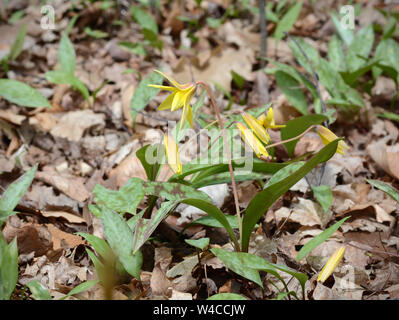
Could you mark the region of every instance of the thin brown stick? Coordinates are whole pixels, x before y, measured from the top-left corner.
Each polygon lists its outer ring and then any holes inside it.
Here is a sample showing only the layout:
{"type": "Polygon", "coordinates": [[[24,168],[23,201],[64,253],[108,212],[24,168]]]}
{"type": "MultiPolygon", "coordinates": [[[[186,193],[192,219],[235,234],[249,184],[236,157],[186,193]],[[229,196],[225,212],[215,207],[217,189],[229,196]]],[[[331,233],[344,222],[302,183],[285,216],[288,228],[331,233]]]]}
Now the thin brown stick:
{"type": "MultiPolygon", "coordinates": [[[[201,81],[197,81],[197,84],[205,88],[207,92],[211,102],[213,108],[219,123],[220,128],[221,128],[226,151],[227,159],[229,167],[230,175],[232,183],[233,194],[235,202],[236,213],[238,221],[239,227],[240,238],[239,242],[241,242],[242,236],[242,225],[239,206],[237,189],[234,176],[230,152],[230,147],[226,137],[225,131],[222,119],[219,111],[216,105],[211,91],[207,84],[201,81]]],[[[241,251],[241,248],[236,248],[236,250],[241,251]]]]}

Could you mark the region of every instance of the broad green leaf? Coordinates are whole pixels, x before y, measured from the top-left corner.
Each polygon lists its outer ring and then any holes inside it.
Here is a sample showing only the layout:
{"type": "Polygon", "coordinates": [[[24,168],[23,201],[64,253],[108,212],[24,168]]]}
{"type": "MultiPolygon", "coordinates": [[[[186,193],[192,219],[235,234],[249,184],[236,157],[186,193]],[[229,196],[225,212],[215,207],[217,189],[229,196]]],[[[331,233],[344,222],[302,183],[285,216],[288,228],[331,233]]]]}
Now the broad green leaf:
{"type": "Polygon", "coordinates": [[[155,181],[159,172],[159,170],[161,167],[160,162],[161,164],[161,159],[164,155],[164,149],[161,144],[157,144],[153,145],[147,145],[143,147],[136,151],[136,155],[140,161],[143,167],[144,168],[148,179],[152,181],[155,181]],[[151,156],[152,159],[158,159],[157,163],[152,164],[147,161],[147,157],[151,156]]]}
{"type": "Polygon", "coordinates": [[[108,33],[98,30],[94,30],[89,27],[86,27],[84,30],[85,33],[90,36],[97,39],[105,38],[109,36],[108,33]]]}
{"type": "Polygon", "coordinates": [[[36,280],[33,280],[28,283],[27,284],[35,300],[52,300],[52,298],[48,290],[40,283],[36,280]]]}
{"type": "Polygon", "coordinates": [[[342,219],[315,237],[304,245],[300,250],[296,258],[297,261],[300,261],[305,257],[312,251],[321,244],[334,234],[338,229],[346,220],[350,218],[350,216],[347,217],[342,219]]]}
{"type": "Polygon", "coordinates": [[[248,300],[248,298],[246,298],[243,296],[239,294],[231,293],[218,293],[220,294],[216,294],[206,299],[207,300],[248,300]]]}
{"type": "Polygon", "coordinates": [[[279,270],[289,274],[296,278],[300,283],[304,293],[305,284],[308,279],[307,275],[296,271],[285,266],[273,264],[268,262],[264,259],[255,255],[243,252],[229,252],[229,251],[217,248],[212,248],[210,251],[222,261],[226,266],[226,267],[240,275],[254,282],[263,287],[258,271],[262,271],[270,273],[278,278],[286,286],[285,282],[278,273],[277,270],[279,270]]]}
{"type": "Polygon", "coordinates": [[[151,219],[143,219],[139,218],[135,227],[133,239],[133,253],[135,254],[148,239],[150,237],[157,227],[162,221],[170,212],[177,204],[177,202],[171,201],[164,201],[161,206],[157,211],[152,217],[151,219]]]}
{"type": "Polygon", "coordinates": [[[17,240],[16,236],[7,246],[3,239],[1,232],[0,236],[2,244],[0,248],[0,300],[9,300],[15,288],[18,278],[18,255],[17,240]]]}
{"type": "Polygon", "coordinates": [[[333,199],[333,195],[330,187],[326,185],[321,185],[319,186],[312,186],[312,190],[315,197],[322,207],[325,213],[328,211],[332,204],[333,199]]]}
{"type": "Polygon", "coordinates": [[[119,42],[118,41],[118,46],[122,47],[121,48],[131,52],[138,55],[143,56],[145,57],[147,54],[147,52],[144,47],[142,43],[138,42],[134,43],[130,42],[123,41],[119,42]]]}
{"type": "Polygon", "coordinates": [[[28,25],[24,24],[21,29],[18,33],[13,43],[7,58],[10,61],[17,59],[23,48],[24,41],[25,39],[27,26],[28,25]]]}
{"type": "MultiPolygon", "coordinates": [[[[318,51],[310,44],[306,41],[300,38],[295,38],[295,39],[302,49],[306,54],[313,66],[316,71],[318,71],[318,66],[320,63],[320,57],[318,51]]],[[[307,72],[313,76],[311,68],[306,58],[302,53],[295,42],[291,39],[288,42],[288,43],[297,61],[299,62],[302,67],[304,67],[307,72]]]]}
{"type": "MultiPolygon", "coordinates": [[[[312,114],[293,119],[287,122],[285,127],[281,129],[281,140],[285,140],[293,138],[299,135],[308,129],[312,125],[317,125],[329,119],[326,116],[317,114],[312,114]]],[[[288,152],[289,156],[293,157],[294,153],[295,147],[299,139],[293,141],[285,143],[285,146],[288,152]]]]}
{"type": "Polygon", "coordinates": [[[336,13],[331,12],[331,18],[335,27],[336,28],[339,35],[346,45],[348,47],[350,46],[354,38],[354,31],[348,28],[344,28],[342,24],[341,23],[340,19],[337,15],[336,13]]]}
{"type": "Polygon", "coordinates": [[[292,77],[288,74],[282,71],[277,71],[275,74],[277,84],[289,102],[301,113],[305,115],[308,114],[308,106],[305,95],[303,93],[298,82],[292,77]]]}
{"type": "Polygon", "coordinates": [[[399,114],[398,114],[391,112],[384,112],[380,114],[377,114],[377,116],[384,118],[386,118],[394,121],[399,122],[399,114]]]}
{"type": "Polygon", "coordinates": [[[102,208],[101,219],[104,225],[104,233],[110,246],[128,273],[140,281],[140,271],[143,260],[140,250],[133,254],[133,234],[128,225],[121,216],[104,206],[102,208]]]}
{"type": "Polygon", "coordinates": [[[381,190],[386,193],[393,199],[397,202],[399,203],[399,191],[394,188],[390,185],[381,181],[377,180],[367,179],[365,180],[373,186],[381,190]]]}
{"type": "Polygon", "coordinates": [[[133,5],[130,9],[132,16],[141,27],[141,28],[151,30],[153,33],[158,34],[158,26],[153,16],[147,12],[133,5]]]}
{"type": "Polygon", "coordinates": [[[345,61],[349,71],[354,71],[358,69],[366,62],[364,60],[357,56],[361,56],[367,59],[373,46],[374,40],[374,35],[373,28],[370,23],[368,26],[361,29],[357,34],[349,46],[348,49],[345,61]]]}
{"type": "Polygon", "coordinates": [[[259,273],[259,259],[262,260],[264,259],[248,253],[238,252],[231,252],[221,249],[217,248],[213,248],[209,250],[216,256],[225,264],[227,268],[236,273],[244,277],[249,280],[254,282],[263,288],[263,285],[259,273]]]}
{"type": "Polygon", "coordinates": [[[37,168],[37,164],[7,187],[1,196],[0,201],[0,226],[5,219],[9,216],[14,214],[13,210],[17,205],[30,186],[34,178],[37,168]]]}
{"type": "Polygon", "coordinates": [[[212,204],[210,202],[198,199],[186,199],[180,202],[196,207],[204,211],[209,215],[216,219],[225,229],[228,233],[236,248],[237,249],[240,247],[238,241],[230,224],[226,217],[219,208],[218,208],[212,204]]]}
{"type": "Polygon", "coordinates": [[[328,45],[328,57],[329,61],[333,68],[337,70],[337,71],[346,70],[345,59],[345,57],[342,42],[338,37],[338,36],[334,34],[331,38],[331,39],[328,45]]]}
{"type": "MultiPolygon", "coordinates": [[[[230,183],[231,181],[231,177],[230,172],[223,172],[225,173],[221,173],[203,178],[199,181],[192,184],[192,186],[196,188],[200,188],[206,186],[225,183],[230,183]]],[[[235,172],[234,174],[234,178],[236,182],[239,182],[255,180],[261,180],[266,178],[268,176],[263,173],[252,172],[246,173],[235,172]]]]}
{"type": "Polygon", "coordinates": [[[309,90],[312,95],[314,99],[318,99],[317,91],[316,90],[313,84],[308,79],[303,76],[293,67],[287,64],[282,63],[275,61],[271,59],[267,59],[267,60],[272,62],[277,67],[275,71],[271,72],[275,74],[278,70],[282,71],[289,75],[297,81],[302,84],[309,90]]]}
{"type": "Polygon", "coordinates": [[[40,93],[36,90],[28,85],[22,82],[16,80],[4,79],[0,79],[0,96],[12,103],[22,106],[29,107],[47,107],[51,108],[49,101],[40,93]]]}
{"type": "Polygon", "coordinates": [[[130,103],[130,110],[132,118],[132,124],[134,127],[135,120],[137,115],[137,111],[143,110],[153,98],[157,95],[160,90],[156,88],[148,87],[149,84],[154,84],[158,85],[162,84],[163,79],[161,75],[156,72],[152,72],[151,74],[140,82],[133,94],[132,99],[130,103]]]}
{"type": "Polygon", "coordinates": [[[87,101],[90,97],[90,95],[88,90],[84,83],[78,78],[73,74],[68,72],[61,69],[60,70],[50,71],[45,74],[47,82],[48,81],[57,84],[69,84],[72,88],[81,92],[81,93],[85,98],[87,101]]]}
{"type": "Polygon", "coordinates": [[[75,51],[71,42],[69,39],[67,34],[64,34],[61,38],[58,51],[58,57],[61,68],[64,72],[69,73],[73,75],[75,71],[75,66],[76,62],[74,61],[76,60],[75,51]]]}
{"type": "Polygon", "coordinates": [[[297,1],[287,12],[283,17],[277,24],[276,29],[274,35],[276,42],[280,41],[284,36],[284,32],[288,32],[292,27],[295,23],[298,17],[301,10],[302,6],[303,3],[301,1],[297,1]]]}
{"type": "Polygon", "coordinates": [[[80,284],[70,291],[70,292],[60,299],[61,300],[63,300],[70,296],[89,290],[91,288],[99,282],[99,280],[89,280],[80,284]]]}
{"type": "Polygon", "coordinates": [[[105,240],[88,233],[78,232],[76,234],[81,236],[89,242],[89,243],[102,258],[109,261],[115,260],[116,257],[109,246],[105,240]]]}
{"type": "Polygon", "coordinates": [[[242,237],[242,251],[247,251],[248,249],[250,236],[254,226],[262,216],[262,215],[266,213],[268,209],[278,198],[286,192],[301,179],[307,175],[315,166],[330,159],[335,154],[339,138],[326,146],[310,159],[303,166],[290,176],[272,185],[260,192],[252,199],[247,208],[243,218],[242,237]]]}
{"type": "Polygon", "coordinates": [[[210,239],[211,238],[202,238],[200,239],[195,239],[197,240],[189,239],[185,239],[185,242],[190,245],[195,247],[201,250],[203,250],[209,245],[210,239]]]}
{"type": "MultiPolygon", "coordinates": [[[[211,216],[204,216],[200,218],[199,218],[192,222],[192,224],[200,224],[206,226],[219,228],[223,228],[223,226],[218,220],[211,216]]],[[[233,215],[225,215],[225,216],[228,221],[228,222],[233,229],[237,229],[239,228],[237,216],[233,215]]]]}
{"type": "MultiPolygon", "coordinates": [[[[375,51],[374,55],[374,59],[379,60],[380,64],[393,69],[396,71],[395,78],[391,71],[388,75],[392,77],[397,84],[399,81],[399,46],[398,42],[392,39],[388,39],[386,40],[382,40],[378,45],[375,51]]],[[[374,78],[378,77],[382,72],[382,68],[375,67],[373,70],[373,74],[374,78]]]]}
{"type": "Polygon", "coordinates": [[[270,186],[286,178],[291,175],[306,163],[303,161],[298,161],[300,162],[295,162],[290,164],[276,172],[268,181],[265,185],[264,188],[265,189],[270,186]]]}
{"type": "Polygon", "coordinates": [[[129,181],[118,191],[111,190],[107,189],[101,185],[97,184],[94,189],[93,192],[95,196],[94,200],[98,203],[104,203],[107,207],[120,213],[128,212],[135,215],[137,207],[143,199],[145,195],[145,191],[142,186],[142,181],[140,180],[134,183],[129,181]]]}

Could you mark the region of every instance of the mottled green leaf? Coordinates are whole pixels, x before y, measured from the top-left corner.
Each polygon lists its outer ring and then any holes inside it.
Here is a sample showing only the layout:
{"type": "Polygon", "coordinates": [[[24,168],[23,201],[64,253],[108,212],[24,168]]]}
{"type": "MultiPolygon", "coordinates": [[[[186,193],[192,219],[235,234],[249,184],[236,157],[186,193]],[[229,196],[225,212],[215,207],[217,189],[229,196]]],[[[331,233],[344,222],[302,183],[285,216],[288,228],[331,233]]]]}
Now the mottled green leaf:
{"type": "Polygon", "coordinates": [[[143,260],[140,250],[133,254],[133,233],[127,224],[121,216],[104,206],[102,208],[101,219],[104,225],[104,233],[111,248],[118,258],[124,267],[126,271],[140,281],[140,271],[143,260]]]}
{"type": "Polygon", "coordinates": [[[34,178],[37,168],[37,164],[28,171],[8,186],[1,196],[0,201],[0,226],[5,219],[9,216],[16,212],[12,212],[28,189],[32,182],[34,178]]]}
{"type": "MultiPolygon", "coordinates": [[[[285,140],[293,138],[299,135],[308,129],[312,125],[317,125],[329,119],[326,116],[317,114],[312,114],[293,119],[287,122],[285,127],[281,129],[281,140],[285,140]]],[[[285,143],[285,146],[288,152],[289,156],[293,157],[294,153],[295,147],[299,139],[293,141],[285,143]]]]}
{"type": "Polygon", "coordinates": [[[160,90],[156,88],[151,87],[147,86],[150,84],[154,84],[158,85],[162,84],[163,79],[161,75],[156,72],[152,72],[151,74],[140,82],[133,94],[130,104],[130,110],[132,118],[132,124],[134,127],[135,120],[137,115],[137,111],[143,110],[153,98],[157,95],[160,90]]]}
{"type": "Polygon", "coordinates": [[[18,33],[13,43],[7,58],[10,61],[17,59],[23,48],[23,46],[26,34],[27,25],[25,24],[24,24],[18,33]]]}
{"type": "Polygon", "coordinates": [[[220,293],[209,297],[207,300],[248,300],[248,298],[246,298],[243,296],[239,294],[231,293],[220,293]]]}
{"type": "Polygon", "coordinates": [[[386,193],[393,199],[397,202],[399,203],[399,191],[394,188],[390,185],[384,182],[377,180],[370,179],[366,179],[366,181],[375,187],[381,190],[386,193]]]}
{"type": "Polygon", "coordinates": [[[16,80],[4,79],[0,79],[0,96],[9,101],[18,105],[28,107],[47,107],[51,108],[49,101],[40,93],[36,90],[28,85],[22,82],[16,80]]]}
{"type": "Polygon", "coordinates": [[[255,195],[249,204],[244,215],[242,231],[242,251],[247,251],[248,249],[250,236],[254,226],[262,216],[277,199],[286,192],[316,166],[320,163],[327,161],[335,154],[339,138],[326,146],[310,159],[303,166],[290,176],[272,185],[255,195]]]}
{"type": "Polygon", "coordinates": [[[283,38],[284,36],[284,32],[287,32],[292,28],[296,21],[298,17],[301,10],[302,6],[303,3],[301,1],[297,1],[287,12],[277,24],[274,36],[277,42],[283,38]]]}
{"type": "Polygon", "coordinates": [[[33,280],[28,283],[27,284],[35,300],[52,300],[52,298],[48,290],[40,283],[36,280],[33,280]]]}
{"type": "Polygon", "coordinates": [[[332,204],[333,199],[333,195],[330,187],[326,185],[322,185],[318,186],[312,186],[312,188],[314,196],[323,208],[324,212],[328,211],[332,204]]]}
{"type": "Polygon", "coordinates": [[[195,247],[201,250],[203,250],[207,247],[208,247],[210,240],[210,238],[205,237],[207,238],[195,239],[185,239],[185,242],[190,245],[195,247]]]}
{"type": "Polygon", "coordinates": [[[299,261],[303,259],[305,257],[312,251],[321,244],[334,234],[334,232],[338,230],[338,229],[346,220],[350,218],[350,216],[347,217],[342,219],[315,237],[304,245],[300,250],[297,255],[296,260],[299,261]]]}
{"type": "Polygon", "coordinates": [[[61,38],[60,45],[59,43],[58,56],[59,62],[63,71],[67,73],[74,74],[75,70],[76,59],[75,52],[73,45],[69,39],[68,35],[64,34],[61,38]]]}
{"type": "Polygon", "coordinates": [[[80,284],[70,291],[70,292],[60,299],[61,300],[63,300],[68,297],[88,290],[98,283],[100,281],[98,280],[89,280],[80,284]]]}
{"type": "Polygon", "coordinates": [[[292,77],[286,73],[278,70],[275,74],[277,84],[289,102],[301,113],[305,115],[308,114],[308,106],[305,95],[304,95],[298,82],[292,77]]]}
{"type": "MultiPolygon", "coordinates": [[[[0,300],[9,300],[15,288],[18,278],[18,256],[17,239],[16,237],[7,245],[2,245],[0,249],[0,300]]],[[[0,238],[3,238],[1,232],[0,234],[0,238]]]]}

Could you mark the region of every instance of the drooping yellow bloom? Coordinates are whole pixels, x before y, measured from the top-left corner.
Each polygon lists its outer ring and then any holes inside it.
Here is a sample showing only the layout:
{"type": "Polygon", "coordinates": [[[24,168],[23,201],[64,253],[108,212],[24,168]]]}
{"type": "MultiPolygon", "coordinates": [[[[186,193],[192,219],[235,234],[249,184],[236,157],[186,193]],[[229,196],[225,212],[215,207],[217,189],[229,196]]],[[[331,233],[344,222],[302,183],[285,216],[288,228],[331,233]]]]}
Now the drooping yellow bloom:
{"type": "Polygon", "coordinates": [[[166,134],[165,134],[164,138],[166,154],[167,160],[170,167],[174,173],[182,174],[182,165],[180,159],[180,157],[177,145],[174,140],[170,135],[166,134]]]}
{"type": "Polygon", "coordinates": [[[167,79],[173,86],[169,86],[157,85],[149,84],[148,86],[172,92],[161,104],[157,110],[162,110],[171,109],[171,111],[177,110],[183,107],[183,112],[180,127],[181,128],[186,120],[188,121],[191,127],[193,127],[192,115],[192,111],[190,103],[192,98],[195,94],[196,88],[195,84],[191,83],[184,84],[180,84],[172,78],[157,70],[154,70],[167,79]]]}
{"type": "Polygon", "coordinates": [[[245,112],[242,116],[242,117],[246,123],[257,136],[258,138],[266,144],[270,142],[270,137],[265,128],[259,124],[257,120],[252,116],[245,112]]]}
{"type": "Polygon", "coordinates": [[[257,120],[259,124],[261,124],[264,128],[268,129],[281,128],[285,127],[285,125],[275,125],[274,114],[273,108],[270,107],[268,110],[266,115],[262,114],[257,120]]]}
{"type": "Polygon", "coordinates": [[[327,262],[319,274],[317,281],[325,282],[327,279],[333,272],[337,267],[342,259],[344,255],[345,249],[345,247],[339,247],[328,260],[327,262]]]}
{"type": "Polygon", "coordinates": [[[266,157],[270,157],[266,149],[262,143],[258,140],[251,130],[250,130],[241,123],[237,123],[237,126],[241,133],[241,135],[246,143],[250,146],[257,156],[258,157],[260,158],[261,156],[262,155],[266,157]]]}
{"type": "MultiPolygon", "coordinates": [[[[318,125],[316,131],[320,137],[324,145],[327,145],[338,138],[334,133],[324,126],[318,125]]],[[[349,147],[345,142],[341,140],[338,144],[337,150],[336,152],[342,155],[349,149],[349,147]]]]}

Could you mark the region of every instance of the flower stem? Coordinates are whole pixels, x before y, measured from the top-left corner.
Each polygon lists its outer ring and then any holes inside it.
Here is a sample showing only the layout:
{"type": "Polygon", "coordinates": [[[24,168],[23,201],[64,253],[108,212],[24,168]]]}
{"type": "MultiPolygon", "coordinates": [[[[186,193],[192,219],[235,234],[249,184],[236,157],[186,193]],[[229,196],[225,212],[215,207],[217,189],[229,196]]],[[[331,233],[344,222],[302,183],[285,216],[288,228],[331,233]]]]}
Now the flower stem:
{"type": "MultiPolygon", "coordinates": [[[[239,206],[238,198],[238,194],[236,185],[234,175],[231,159],[230,149],[229,144],[227,140],[223,123],[220,113],[216,105],[211,91],[207,84],[201,81],[197,81],[196,85],[201,85],[207,92],[211,102],[213,108],[219,123],[222,132],[224,144],[225,146],[228,164],[232,183],[233,194],[235,203],[236,213],[238,221],[240,237],[239,241],[241,242],[242,236],[242,223],[239,206]]],[[[241,248],[236,246],[236,251],[241,251],[241,248]]]]}

